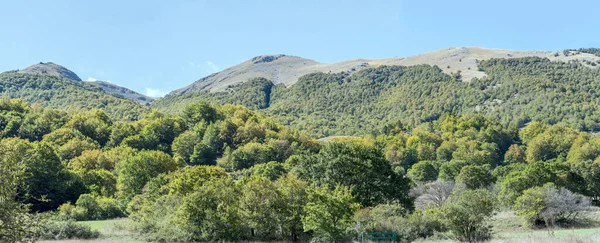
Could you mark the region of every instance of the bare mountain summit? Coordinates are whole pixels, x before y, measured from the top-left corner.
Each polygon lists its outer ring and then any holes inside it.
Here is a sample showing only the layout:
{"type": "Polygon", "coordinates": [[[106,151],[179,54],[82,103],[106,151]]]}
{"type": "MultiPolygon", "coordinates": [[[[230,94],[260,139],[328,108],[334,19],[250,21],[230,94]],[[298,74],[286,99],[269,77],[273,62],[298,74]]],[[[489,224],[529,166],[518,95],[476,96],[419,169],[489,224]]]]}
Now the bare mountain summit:
{"type": "Polygon", "coordinates": [[[573,51],[567,56],[562,52],[538,51],[517,51],[476,47],[460,47],[458,48],[448,48],[408,57],[400,57],[377,59],[355,59],[334,63],[320,63],[316,61],[299,57],[283,55],[268,55],[258,56],[217,73],[212,74],[197,81],[183,88],[176,90],[171,93],[176,95],[190,93],[203,90],[218,91],[224,90],[229,86],[259,77],[266,78],[276,83],[282,83],[288,86],[293,84],[303,75],[316,72],[333,73],[358,71],[362,69],[384,65],[395,65],[410,66],[422,64],[436,65],[448,74],[460,72],[463,81],[468,82],[475,77],[482,78],[486,74],[478,70],[479,61],[494,58],[538,57],[547,58],[553,61],[562,61],[566,62],[574,60],[579,61],[587,65],[586,62],[597,62],[600,57],[586,53],[573,51]]]}
{"type": "Polygon", "coordinates": [[[75,73],[68,69],[60,65],[50,62],[40,62],[40,63],[30,66],[24,69],[18,71],[19,73],[38,74],[53,75],[68,79],[78,81],[82,81],[75,73]]]}

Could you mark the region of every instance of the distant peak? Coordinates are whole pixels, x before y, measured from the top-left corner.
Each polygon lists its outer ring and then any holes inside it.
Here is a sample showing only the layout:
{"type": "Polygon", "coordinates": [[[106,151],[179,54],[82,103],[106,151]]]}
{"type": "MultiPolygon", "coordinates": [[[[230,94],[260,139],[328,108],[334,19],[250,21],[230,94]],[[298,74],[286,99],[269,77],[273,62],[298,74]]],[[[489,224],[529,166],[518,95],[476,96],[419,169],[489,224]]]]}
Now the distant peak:
{"type": "Polygon", "coordinates": [[[283,54],[278,54],[280,55],[263,55],[257,56],[251,59],[251,61],[253,64],[266,63],[274,61],[282,57],[287,56],[283,54]]]}
{"type": "Polygon", "coordinates": [[[83,81],[75,73],[68,69],[60,65],[56,64],[52,62],[40,62],[37,64],[35,64],[24,69],[18,71],[19,73],[23,73],[43,75],[53,75],[72,80],[79,81],[83,81]]]}

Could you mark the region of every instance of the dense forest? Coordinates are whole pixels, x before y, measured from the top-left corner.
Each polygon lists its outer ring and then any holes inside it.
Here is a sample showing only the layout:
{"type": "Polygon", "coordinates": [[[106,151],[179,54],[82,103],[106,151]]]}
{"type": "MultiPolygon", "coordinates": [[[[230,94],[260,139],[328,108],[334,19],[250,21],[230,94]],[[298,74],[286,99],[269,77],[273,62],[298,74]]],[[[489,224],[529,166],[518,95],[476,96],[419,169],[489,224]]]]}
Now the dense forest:
{"type": "MultiPolygon", "coordinates": [[[[344,242],[359,238],[362,232],[394,231],[402,243],[433,236],[476,243],[488,239],[494,234],[488,220],[501,208],[511,208],[523,219],[523,225],[539,227],[576,222],[600,196],[600,138],[562,125],[531,122],[521,129],[481,114],[456,115],[419,113],[420,123],[410,127],[401,122],[388,123],[373,134],[358,138],[340,138],[327,142],[319,142],[266,116],[238,105],[189,104],[177,116],[153,111],[136,121],[113,120],[101,109],[68,112],[30,105],[20,99],[0,99],[0,175],[0,239],[8,241],[78,237],[85,238],[99,237],[96,233],[76,225],[76,221],[128,217],[134,222],[132,227],[143,239],[153,241],[279,241],[344,242]],[[74,235],[64,235],[65,227],[74,235]]],[[[437,81],[472,87],[485,82],[462,83],[441,74],[436,67],[421,66],[408,70],[402,67],[384,67],[363,73],[383,71],[396,75],[431,77],[431,88],[437,81]]],[[[314,74],[327,78],[317,82],[330,82],[333,87],[344,84],[337,81],[347,79],[338,75],[314,74]]],[[[348,93],[337,98],[369,98],[361,93],[348,93]]],[[[371,83],[387,93],[387,83],[371,83]]],[[[489,77],[488,84],[507,76],[499,75],[489,77]]],[[[541,65],[566,65],[533,59],[541,65]]],[[[254,99],[256,106],[268,104],[269,100],[254,99]]],[[[494,71],[494,61],[481,66],[494,71]]],[[[272,86],[275,98],[282,91],[272,86]]],[[[311,88],[306,82],[298,90],[311,88]]]]}
{"type": "MultiPolygon", "coordinates": [[[[584,131],[597,132],[600,128],[600,118],[598,110],[598,95],[600,91],[600,70],[587,67],[577,62],[563,63],[535,57],[509,59],[493,59],[480,61],[479,69],[486,73],[487,77],[466,82],[459,80],[460,74],[447,75],[437,66],[420,65],[408,67],[392,66],[382,66],[350,73],[340,73],[336,74],[316,73],[301,77],[297,83],[287,88],[282,85],[275,85],[267,79],[256,79],[231,87],[224,92],[203,92],[180,95],[169,95],[152,105],[159,110],[176,114],[187,104],[202,101],[208,101],[223,104],[231,103],[240,104],[267,114],[283,124],[305,132],[314,137],[323,137],[335,135],[364,135],[376,132],[386,124],[399,122],[411,127],[437,119],[445,114],[480,114],[500,120],[504,126],[522,127],[526,124],[537,121],[549,124],[557,124],[584,131]]],[[[593,49],[583,49],[579,51],[593,52],[593,49]]]]}

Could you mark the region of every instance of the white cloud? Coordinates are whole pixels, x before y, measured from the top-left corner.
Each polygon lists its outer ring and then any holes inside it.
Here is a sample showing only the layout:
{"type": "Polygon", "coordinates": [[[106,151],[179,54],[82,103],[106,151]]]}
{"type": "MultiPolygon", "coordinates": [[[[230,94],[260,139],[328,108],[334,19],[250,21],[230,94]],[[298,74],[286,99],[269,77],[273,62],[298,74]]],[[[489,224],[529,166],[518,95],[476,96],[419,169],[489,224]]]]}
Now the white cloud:
{"type": "Polygon", "coordinates": [[[92,81],[97,81],[97,79],[92,77],[87,77],[89,78],[85,81],[94,82],[92,81]]]}
{"type": "Polygon", "coordinates": [[[152,97],[161,97],[167,94],[169,92],[165,91],[160,90],[162,89],[145,88],[146,92],[146,95],[152,97]]]}
{"type": "Polygon", "coordinates": [[[211,68],[213,72],[219,72],[220,70],[220,68],[212,62],[210,61],[206,61],[206,64],[211,68]]]}

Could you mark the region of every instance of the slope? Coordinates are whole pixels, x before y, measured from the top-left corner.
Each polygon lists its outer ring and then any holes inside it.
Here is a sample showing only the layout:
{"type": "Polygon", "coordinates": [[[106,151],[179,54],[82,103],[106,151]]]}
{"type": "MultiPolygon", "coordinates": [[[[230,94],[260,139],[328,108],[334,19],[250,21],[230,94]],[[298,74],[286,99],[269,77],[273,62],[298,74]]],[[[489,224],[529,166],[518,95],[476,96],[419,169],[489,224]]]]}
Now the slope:
{"type": "Polygon", "coordinates": [[[493,58],[508,58],[535,57],[548,58],[553,61],[561,61],[566,62],[574,60],[590,64],[599,61],[600,57],[588,52],[576,50],[571,50],[563,52],[535,51],[517,51],[476,47],[462,47],[458,48],[448,48],[409,57],[374,59],[356,59],[333,63],[321,63],[311,60],[293,56],[281,55],[270,55],[258,56],[222,71],[201,79],[183,88],[176,90],[171,93],[178,95],[206,90],[215,91],[221,91],[230,86],[255,78],[265,78],[271,80],[276,84],[280,83],[289,86],[297,82],[299,78],[307,74],[318,72],[328,73],[353,72],[372,67],[377,67],[383,65],[395,65],[410,66],[422,64],[427,64],[440,67],[444,73],[451,75],[460,72],[462,81],[470,81],[473,77],[481,78],[486,75],[477,68],[481,61],[493,58]]]}
{"type": "Polygon", "coordinates": [[[302,76],[297,83],[288,87],[263,79],[254,79],[250,82],[234,85],[221,92],[199,92],[180,95],[170,95],[154,103],[153,108],[177,114],[185,104],[206,100],[211,102],[242,104],[261,111],[274,117],[280,122],[318,137],[337,135],[361,135],[378,132],[388,123],[416,126],[424,122],[435,120],[444,113],[463,114],[480,113],[500,120],[506,125],[520,127],[531,121],[540,121],[551,124],[560,124],[586,131],[596,132],[600,130],[600,70],[578,61],[565,62],[536,57],[493,59],[482,61],[474,68],[485,75],[481,78],[472,78],[469,83],[462,81],[459,75],[449,75],[437,66],[424,65],[410,66],[382,66],[354,72],[328,73],[315,73],[302,76]]]}
{"type": "Polygon", "coordinates": [[[99,87],[83,82],[62,78],[56,75],[44,75],[15,72],[5,72],[0,75],[0,96],[12,98],[20,98],[28,102],[38,104],[44,107],[72,110],[86,110],[96,108],[103,109],[112,119],[127,120],[136,120],[149,110],[130,100],[123,98],[119,98],[105,92],[99,87]]]}

